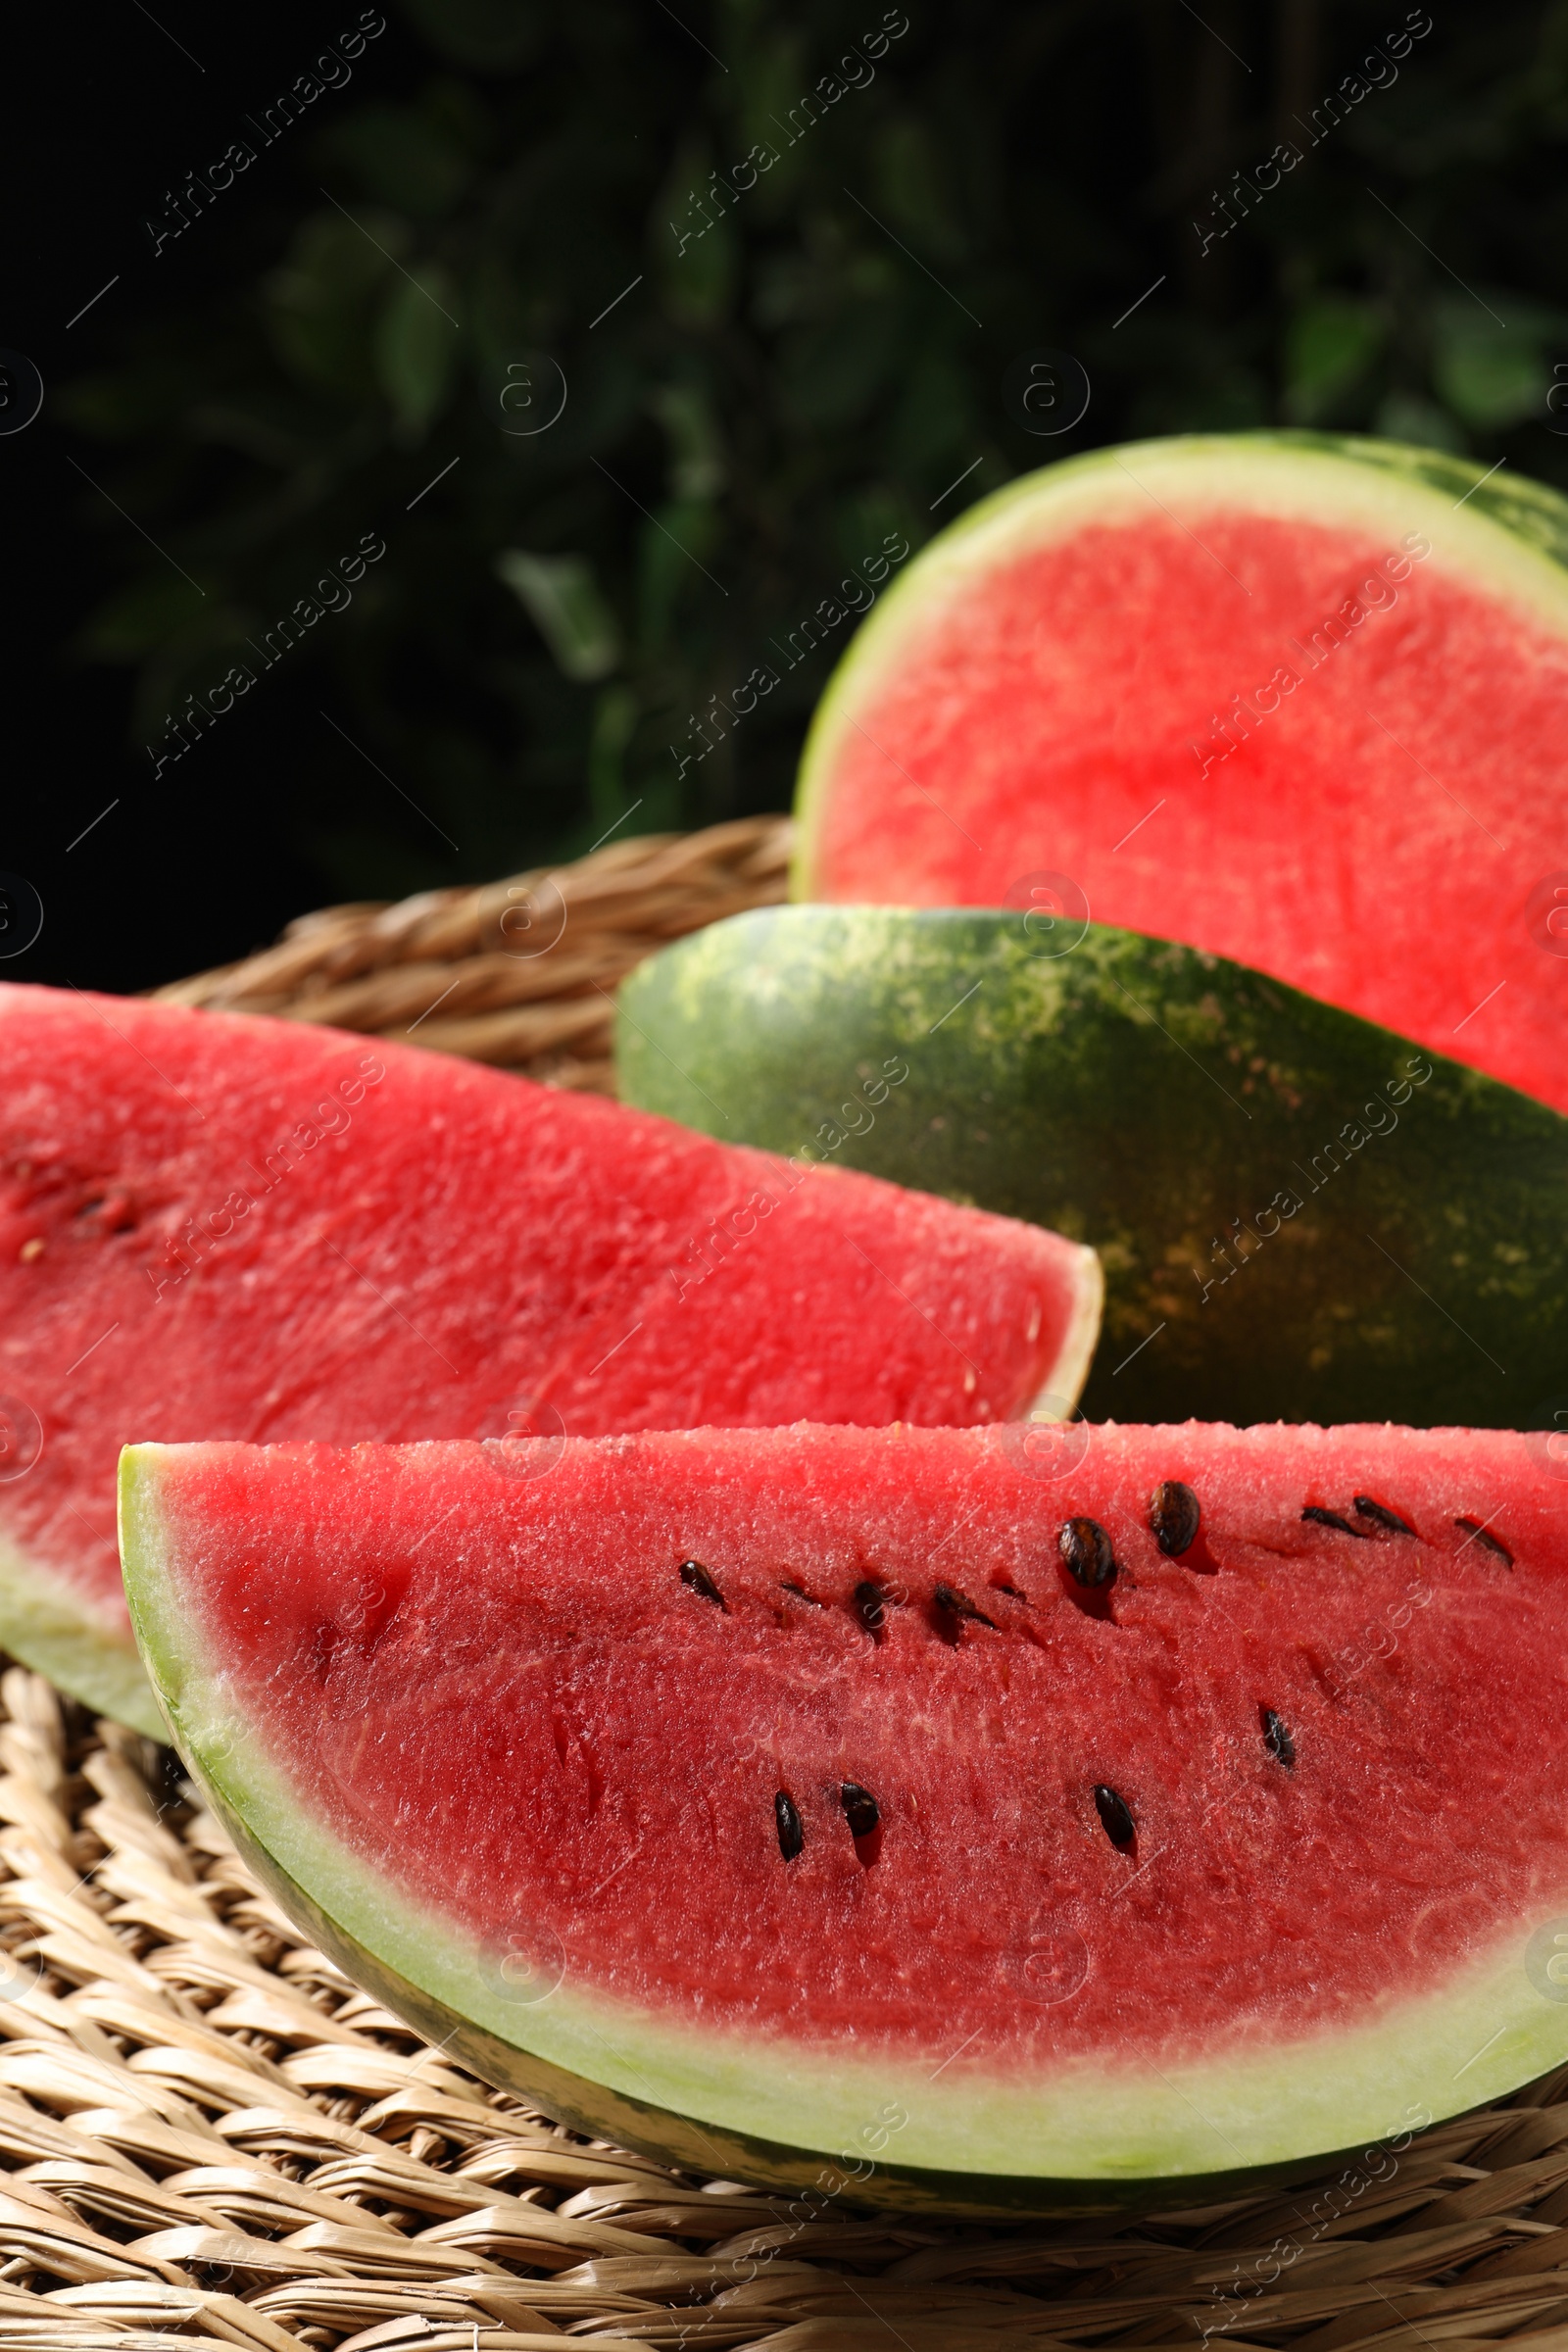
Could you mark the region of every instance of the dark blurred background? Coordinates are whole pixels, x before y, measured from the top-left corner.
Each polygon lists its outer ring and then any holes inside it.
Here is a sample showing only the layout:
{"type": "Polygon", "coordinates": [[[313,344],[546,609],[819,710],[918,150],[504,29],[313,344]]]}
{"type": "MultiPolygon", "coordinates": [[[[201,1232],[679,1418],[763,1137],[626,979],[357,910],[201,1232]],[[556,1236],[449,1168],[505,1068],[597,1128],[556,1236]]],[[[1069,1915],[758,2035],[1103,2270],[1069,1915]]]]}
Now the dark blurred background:
{"type": "Polygon", "coordinates": [[[1203,0],[400,0],[217,14],[184,0],[15,25],[0,148],[10,236],[0,343],[42,370],[42,414],[0,443],[7,518],[8,797],[0,864],[42,894],[43,935],[0,973],[130,990],[249,952],[307,906],[482,878],[582,851],[601,838],[786,806],[808,713],[854,625],[847,618],[723,739],[700,723],[891,532],[916,546],[1009,476],[1091,446],[1145,434],[1289,423],[1372,430],[1471,452],[1563,483],[1568,387],[1568,5],[1203,0]],[[1059,432],[1074,378],[1061,354],[1088,371],[1088,413],[1059,432]]]}

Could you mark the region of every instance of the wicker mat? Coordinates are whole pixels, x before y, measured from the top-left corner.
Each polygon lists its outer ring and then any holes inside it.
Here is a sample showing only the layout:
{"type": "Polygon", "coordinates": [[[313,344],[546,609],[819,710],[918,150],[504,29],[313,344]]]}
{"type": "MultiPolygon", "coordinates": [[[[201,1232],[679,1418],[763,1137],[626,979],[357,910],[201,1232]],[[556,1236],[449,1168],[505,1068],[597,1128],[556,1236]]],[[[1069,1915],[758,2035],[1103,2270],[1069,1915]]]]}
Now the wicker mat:
{"type": "Polygon", "coordinates": [[[883,2219],[693,2179],[563,2130],[517,2101],[491,2092],[355,1989],[261,1891],[165,1751],[62,1700],[43,1679],[13,1667],[0,1678],[0,2344],[190,2348],[191,2339],[283,2352],[307,2345],[533,2352],[574,2333],[605,2347],[766,2346],[768,2352],[963,2352],[1116,2343],[1193,2346],[1207,2327],[1233,2346],[1459,2348],[1503,2336],[1568,2347],[1568,2072],[1513,2104],[1370,2154],[1332,2186],[1154,2219],[986,2229],[883,2219]]]}
{"type": "Polygon", "coordinates": [[[159,998],[186,1004],[300,1018],[418,1044],[507,1067],[561,1085],[612,1093],[612,1030],[614,989],[630,968],[666,942],[725,916],[785,898],[791,820],[768,816],[735,821],[687,836],[654,836],[613,843],[564,867],[543,868],[485,886],[425,893],[397,905],[351,905],[307,915],[290,925],[277,945],[243,961],[160,989],[159,998]]]}
{"type": "MultiPolygon", "coordinates": [[[[1152,2218],[983,2228],[892,2218],[680,2175],[571,2132],[480,2083],[360,1992],[276,1911],[165,1750],[86,1713],[15,1666],[0,1678],[0,2346],[189,2352],[194,2342],[287,2352],[302,2344],[361,2352],[539,2352],[572,2335],[605,2347],[763,2347],[776,2352],[974,2352],[1106,2345],[1456,2352],[1499,2341],[1568,2352],[1568,2068],[1508,2104],[1383,2146],[1310,2187],[1152,2218]]],[[[441,1047],[575,1085],[611,1086],[609,1009],[617,978],[662,941],[783,893],[788,825],[764,818],[690,837],[617,844],[556,873],[304,918],[270,952],[161,993],[186,1003],[268,1010],[441,1047]]]]}

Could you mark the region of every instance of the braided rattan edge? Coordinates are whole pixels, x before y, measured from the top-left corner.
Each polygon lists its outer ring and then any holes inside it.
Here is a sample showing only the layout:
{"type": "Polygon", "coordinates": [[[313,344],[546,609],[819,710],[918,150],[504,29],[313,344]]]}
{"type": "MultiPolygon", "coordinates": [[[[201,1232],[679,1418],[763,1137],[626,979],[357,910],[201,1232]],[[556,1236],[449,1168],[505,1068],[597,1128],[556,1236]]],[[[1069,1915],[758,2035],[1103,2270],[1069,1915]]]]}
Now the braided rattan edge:
{"type": "Polygon", "coordinates": [[[483,886],[424,893],[397,904],[359,904],[323,909],[293,922],[272,948],[155,992],[165,1002],[320,1022],[458,1054],[560,1085],[613,1093],[612,1038],[614,990],[628,971],[662,945],[712,921],[784,899],[792,834],[788,817],[741,819],[695,833],[618,840],[559,868],[540,868],[483,886]]]}

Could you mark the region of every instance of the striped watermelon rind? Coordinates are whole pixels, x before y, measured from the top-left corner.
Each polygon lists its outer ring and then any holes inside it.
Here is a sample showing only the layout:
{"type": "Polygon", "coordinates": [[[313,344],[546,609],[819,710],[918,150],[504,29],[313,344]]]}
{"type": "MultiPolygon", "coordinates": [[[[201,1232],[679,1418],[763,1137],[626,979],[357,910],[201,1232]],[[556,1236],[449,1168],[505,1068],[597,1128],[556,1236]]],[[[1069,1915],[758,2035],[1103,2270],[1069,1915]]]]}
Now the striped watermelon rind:
{"type": "Polygon", "coordinates": [[[1540,1102],[1253,970],[1180,944],[1095,924],[1045,931],[1023,912],[807,904],[738,915],[662,950],[623,984],[615,1052],[623,1099],[686,1123],[773,1150],[812,1149],[837,1163],[1049,1226],[1093,1245],[1106,1269],[1106,1326],[1082,1406],[1090,1420],[1366,1420],[1524,1428],[1550,1418],[1568,1385],[1560,1301],[1568,1292],[1568,1119],[1540,1102]],[[879,1079],[885,1064],[909,1073],[896,1086],[879,1079]]]}

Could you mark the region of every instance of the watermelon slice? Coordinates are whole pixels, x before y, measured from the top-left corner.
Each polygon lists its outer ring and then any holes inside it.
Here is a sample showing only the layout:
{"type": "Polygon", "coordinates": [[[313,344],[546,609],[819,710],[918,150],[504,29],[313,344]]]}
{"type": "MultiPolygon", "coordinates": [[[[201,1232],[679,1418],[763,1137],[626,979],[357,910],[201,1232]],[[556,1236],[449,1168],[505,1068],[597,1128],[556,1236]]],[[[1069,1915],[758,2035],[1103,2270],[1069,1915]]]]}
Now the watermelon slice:
{"type": "Polygon", "coordinates": [[[1568,1109],[1568,836],[1563,827],[1562,748],[1568,728],[1568,502],[1513,473],[1389,443],[1282,433],[1165,441],[1098,452],[1025,478],[978,506],[908,567],[859,631],[821,704],[802,766],[798,896],[917,905],[1013,905],[1176,938],[1258,968],[1568,1109]]]}
{"type": "Polygon", "coordinates": [[[124,1457],[121,1516],[126,1582],[144,1653],[180,1748],[281,1902],[339,1962],[434,2039],[576,2124],[699,2170],[773,2182],[852,2179],[868,2198],[977,2211],[1195,2201],[1494,2098],[1568,2058],[1568,1748],[1555,1733],[1568,1654],[1568,1491],[1549,1437],[1368,1427],[1054,1429],[702,1431],[565,1443],[543,1477],[525,1475],[539,1444],[136,1447],[124,1457]]]}
{"type": "Polygon", "coordinates": [[[114,1474],[120,1444],[140,1437],[406,1439],[788,1421],[971,1423],[1027,1411],[1043,1391],[1068,1411],[1094,1344],[1101,1287],[1093,1253],[1054,1236],[872,1182],[719,1146],[656,1119],[437,1055],[304,1026],[16,986],[0,991],[0,1642],[95,1705],[151,1731],[159,1722],[134,1654],[114,1543],[114,1474]]]}

